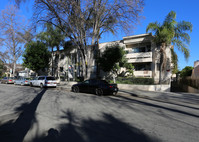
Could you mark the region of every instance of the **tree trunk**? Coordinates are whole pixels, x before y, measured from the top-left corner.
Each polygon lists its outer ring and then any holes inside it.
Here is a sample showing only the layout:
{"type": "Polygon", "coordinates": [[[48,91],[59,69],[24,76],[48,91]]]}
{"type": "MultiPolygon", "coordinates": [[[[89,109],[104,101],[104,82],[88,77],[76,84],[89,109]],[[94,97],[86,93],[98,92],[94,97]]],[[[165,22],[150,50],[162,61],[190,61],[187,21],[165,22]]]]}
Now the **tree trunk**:
{"type": "Polygon", "coordinates": [[[160,68],[159,73],[159,84],[160,84],[164,83],[162,82],[162,78],[163,78],[165,74],[165,70],[166,66],[165,68],[166,64],[166,44],[164,43],[162,43],[160,47],[160,65],[159,70],[160,68]]]}
{"type": "Polygon", "coordinates": [[[13,70],[13,78],[15,76],[16,64],[16,57],[14,55],[14,59],[13,70]]]}

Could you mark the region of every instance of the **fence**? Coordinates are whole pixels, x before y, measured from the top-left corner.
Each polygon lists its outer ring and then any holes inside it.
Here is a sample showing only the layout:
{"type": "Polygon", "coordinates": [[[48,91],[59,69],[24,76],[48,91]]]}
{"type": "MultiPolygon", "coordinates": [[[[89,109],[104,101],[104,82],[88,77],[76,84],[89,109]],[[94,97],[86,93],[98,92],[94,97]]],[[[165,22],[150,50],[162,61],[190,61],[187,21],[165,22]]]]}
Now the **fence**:
{"type": "Polygon", "coordinates": [[[190,86],[194,88],[199,89],[199,77],[185,77],[187,78],[183,78],[179,80],[180,82],[180,84],[182,84],[190,86]]]}
{"type": "Polygon", "coordinates": [[[182,92],[198,93],[199,91],[199,77],[187,77],[185,78],[181,78],[177,80],[172,82],[171,85],[171,91],[174,92],[180,92],[184,91],[182,92]]]}

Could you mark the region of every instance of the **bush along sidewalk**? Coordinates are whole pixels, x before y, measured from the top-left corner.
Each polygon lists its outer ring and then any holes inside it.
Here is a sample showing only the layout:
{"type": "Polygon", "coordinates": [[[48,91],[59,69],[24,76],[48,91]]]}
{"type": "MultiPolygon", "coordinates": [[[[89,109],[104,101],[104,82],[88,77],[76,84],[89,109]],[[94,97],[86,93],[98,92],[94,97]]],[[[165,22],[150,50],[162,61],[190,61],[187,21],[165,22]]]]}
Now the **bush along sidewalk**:
{"type": "MultiPolygon", "coordinates": [[[[149,78],[135,77],[117,77],[116,79],[116,83],[119,84],[128,84],[143,85],[154,85],[154,79],[153,78],[149,78]]],[[[113,83],[113,81],[109,81],[112,83],[113,83]]]]}

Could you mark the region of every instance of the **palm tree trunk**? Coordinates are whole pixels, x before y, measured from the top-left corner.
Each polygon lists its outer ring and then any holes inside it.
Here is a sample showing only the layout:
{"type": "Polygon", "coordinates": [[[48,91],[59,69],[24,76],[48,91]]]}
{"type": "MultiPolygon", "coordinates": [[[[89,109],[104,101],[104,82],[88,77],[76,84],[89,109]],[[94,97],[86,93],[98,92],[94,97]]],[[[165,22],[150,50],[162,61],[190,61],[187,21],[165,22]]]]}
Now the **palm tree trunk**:
{"type": "Polygon", "coordinates": [[[162,79],[164,74],[165,76],[164,72],[165,74],[165,70],[166,66],[165,68],[166,64],[166,44],[164,43],[162,43],[160,47],[160,64],[159,79],[159,84],[162,84],[162,79]]]}

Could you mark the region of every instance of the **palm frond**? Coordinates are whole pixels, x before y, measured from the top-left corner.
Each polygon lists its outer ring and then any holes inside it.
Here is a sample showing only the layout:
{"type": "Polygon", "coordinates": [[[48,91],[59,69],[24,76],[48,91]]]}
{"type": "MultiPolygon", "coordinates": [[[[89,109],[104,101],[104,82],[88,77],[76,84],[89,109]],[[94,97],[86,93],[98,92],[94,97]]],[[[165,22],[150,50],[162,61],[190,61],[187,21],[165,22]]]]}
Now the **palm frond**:
{"type": "Polygon", "coordinates": [[[174,74],[178,72],[178,57],[176,53],[173,48],[169,49],[171,50],[171,62],[172,62],[174,66],[172,72],[174,74]]]}
{"type": "Polygon", "coordinates": [[[182,22],[178,22],[177,27],[179,29],[182,31],[188,31],[192,32],[193,25],[189,22],[185,21],[180,21],[182,22]]]}
{"type": "Polygon", "coordinates": [[[146,29],[147,34],[148,32],[149,31],[154,32],[158,32],[160,28],[160,24],[156,22],[152,23],[149,23],[149,24],[146,29]]]}
{"type": "Polygon", "coordinates": [[[176,20],[176,12],[174,11],[170,11],[166,17],[163,23],[163,25],[169,24],[168,23],[173,25],[174,24],[176,23],[175,18],[176,20]]]}
{"type": "Polygon", "coordinates": [[[185,43],[184,45],[184,42],[180,40],[176,39],[174,39],[173,41],[172,39],[172,43],[175,44],[173,45],[178,47],[178,51],[179,50],[183,53],[186,60],[189,58],[190,54],[188,47],[185,43]]]}
{"type": "Polygon", "coordinates": [[[175,34],[174,38],[179,39],[177,40],[182,40],[184,42],[188,44],[190,44],[190,37],[188,33],[183,33],[175,32],[175,34]]]}

